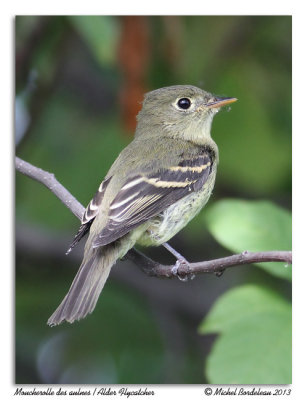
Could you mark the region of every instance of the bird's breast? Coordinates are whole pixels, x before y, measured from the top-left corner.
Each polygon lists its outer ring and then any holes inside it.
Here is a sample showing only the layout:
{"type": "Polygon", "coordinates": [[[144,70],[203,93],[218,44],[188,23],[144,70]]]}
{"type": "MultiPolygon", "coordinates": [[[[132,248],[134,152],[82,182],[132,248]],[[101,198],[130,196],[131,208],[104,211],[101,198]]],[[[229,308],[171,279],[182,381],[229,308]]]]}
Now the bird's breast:
{"type": "Polygon", "coordinates": [[[192,193],[179,200],[165,209],[162,213],[151,219],[148,227],[144,233],[140,237],[137,243],[143,246],[158,246],[168,241],[191,221],[200,211],[209,199],[215,182],[215,173],[214,170],[201,190],[192,193]]]}

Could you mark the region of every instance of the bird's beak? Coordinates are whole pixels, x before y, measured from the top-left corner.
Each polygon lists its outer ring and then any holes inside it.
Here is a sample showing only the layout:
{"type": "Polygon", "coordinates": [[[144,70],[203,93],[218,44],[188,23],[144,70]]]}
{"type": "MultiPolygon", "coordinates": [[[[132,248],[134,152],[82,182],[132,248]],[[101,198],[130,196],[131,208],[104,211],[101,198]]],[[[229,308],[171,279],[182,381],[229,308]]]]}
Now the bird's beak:
{"type": "Polygon", "coordinates": [[[216,97],[213,102],[207,103],[206,106],[208,108],[219,108],[226,105],[234,102],[238,100],[237,98],[231,97],[216,97]]]}

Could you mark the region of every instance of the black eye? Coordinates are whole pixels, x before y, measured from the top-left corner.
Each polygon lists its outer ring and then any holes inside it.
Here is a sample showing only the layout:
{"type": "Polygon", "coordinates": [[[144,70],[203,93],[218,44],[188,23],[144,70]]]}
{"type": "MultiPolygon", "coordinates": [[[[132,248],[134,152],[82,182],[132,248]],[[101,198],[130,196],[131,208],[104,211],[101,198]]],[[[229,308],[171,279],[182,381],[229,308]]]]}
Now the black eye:
{"type": "Polygon", "coordinates": [[[191,106],[191,102],[189,98],[182,98],[178,100],[177,104],[179,108],[187,110],[185,109],[187,109],[191,106]]]}

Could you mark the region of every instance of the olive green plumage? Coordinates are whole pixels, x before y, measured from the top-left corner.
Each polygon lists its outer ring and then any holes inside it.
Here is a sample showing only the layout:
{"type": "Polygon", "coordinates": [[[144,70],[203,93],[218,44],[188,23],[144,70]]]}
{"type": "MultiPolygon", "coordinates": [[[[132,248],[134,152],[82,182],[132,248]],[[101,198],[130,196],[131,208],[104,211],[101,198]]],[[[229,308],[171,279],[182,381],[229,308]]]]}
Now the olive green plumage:
{"type": "Polygon", "coordinates": [[[153,91],[145,95],[142,109],[137,117],[138,121],[134,140],[123,150],[115,161],[86,210],[79,230],[69,251],[89,230],[89,235],[85,247],[83,260],[69,291],[60,305],[48,321],[48,325],[56,325],[65,320],[71,322],[81,319],[93,310],[113,264],[137,243],[146,246],[158,246],[168,241],[192,219],[208,201],[214,185],[218,160],[218,149],[210,134],[212,120],[220,107],[237,100],[233,98],[218,98],[207,92],[193,86],[172,86],[153,91]]]}

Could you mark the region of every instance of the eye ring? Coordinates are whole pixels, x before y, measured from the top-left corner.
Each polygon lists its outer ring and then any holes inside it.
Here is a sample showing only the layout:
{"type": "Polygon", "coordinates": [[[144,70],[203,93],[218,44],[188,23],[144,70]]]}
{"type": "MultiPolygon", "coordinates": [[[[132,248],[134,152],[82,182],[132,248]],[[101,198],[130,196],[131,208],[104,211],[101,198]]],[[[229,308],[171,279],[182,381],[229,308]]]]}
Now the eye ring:
{"type": "Polygon", "coordinates": [[[188,98],[180,98],[177,103],[177,106],[182,109],[185,110],[189,109],[191,105],[191,100],[188,98]]]}

